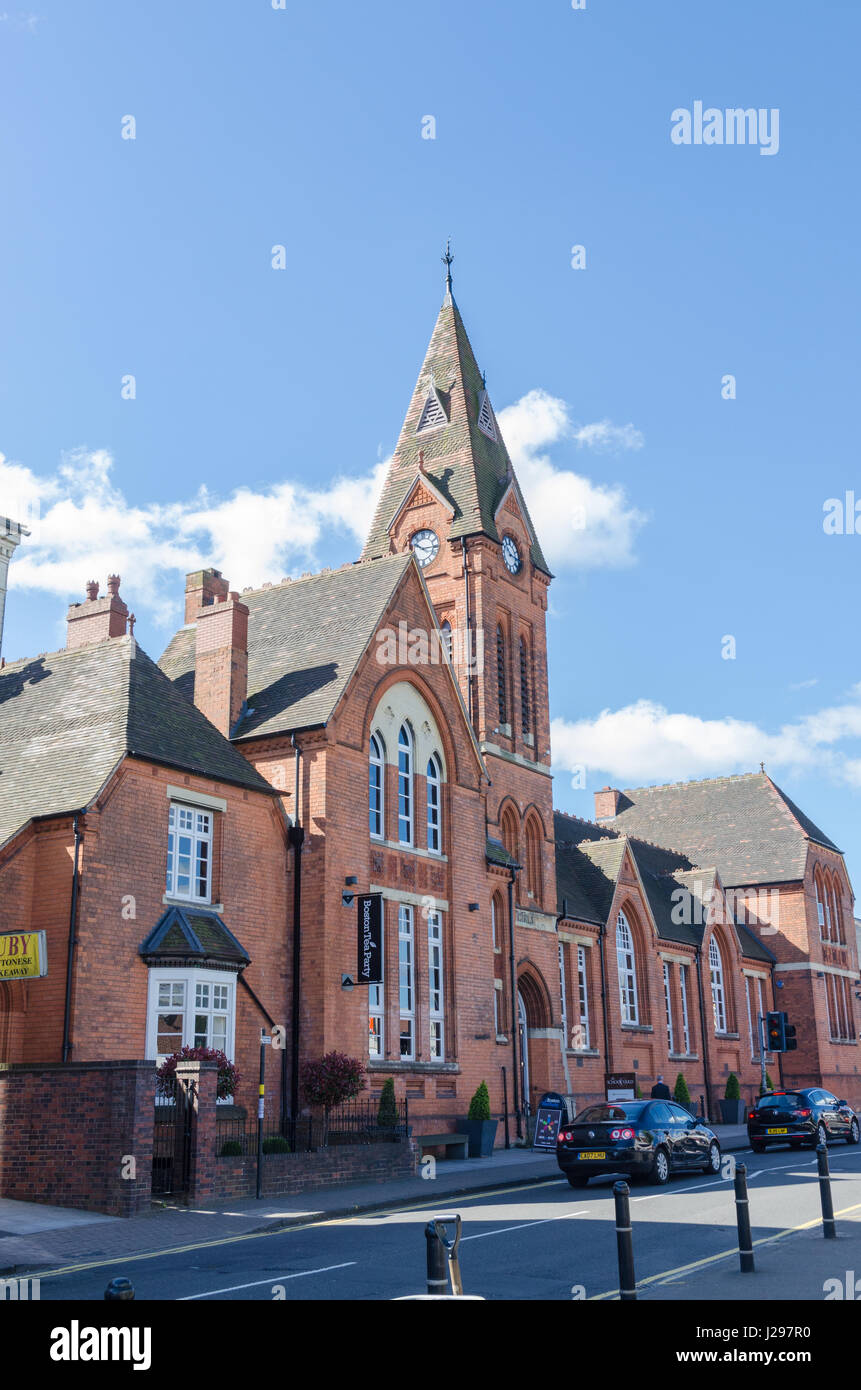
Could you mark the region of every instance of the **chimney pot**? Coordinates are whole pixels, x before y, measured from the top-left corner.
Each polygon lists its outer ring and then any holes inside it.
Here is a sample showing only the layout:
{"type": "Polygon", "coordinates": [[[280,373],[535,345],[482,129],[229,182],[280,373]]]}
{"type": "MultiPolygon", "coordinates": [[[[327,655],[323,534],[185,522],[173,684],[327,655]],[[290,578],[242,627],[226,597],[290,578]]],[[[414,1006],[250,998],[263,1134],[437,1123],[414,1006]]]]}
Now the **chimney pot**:
{"type": "Polygon", "coordinates": [[[88,581],[86,585],[86,596],[89,601],[93,601],[97,599],[99,594],[99,581],[88,581]]]}
{"type": "Polygon", "coordinates": [[[108,575],[107,584],[108,594],[113,598],[118,597],[121,580],[119,575],[108,575]]]}

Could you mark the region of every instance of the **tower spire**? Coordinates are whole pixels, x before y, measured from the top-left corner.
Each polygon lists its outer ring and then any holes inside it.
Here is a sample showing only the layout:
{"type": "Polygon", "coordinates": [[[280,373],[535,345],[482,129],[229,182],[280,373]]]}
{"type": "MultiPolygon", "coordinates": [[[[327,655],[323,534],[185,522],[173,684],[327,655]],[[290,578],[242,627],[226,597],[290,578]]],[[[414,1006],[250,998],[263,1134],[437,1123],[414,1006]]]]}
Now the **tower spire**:
{"type": "Polygon", "coordinates": [[[450,250],[450,238],[447,238],[446,248],[445,253],[441,259],[446,266],[446,295],[449,300],[453,300],[451,267],[454,257],[450,250]]]}

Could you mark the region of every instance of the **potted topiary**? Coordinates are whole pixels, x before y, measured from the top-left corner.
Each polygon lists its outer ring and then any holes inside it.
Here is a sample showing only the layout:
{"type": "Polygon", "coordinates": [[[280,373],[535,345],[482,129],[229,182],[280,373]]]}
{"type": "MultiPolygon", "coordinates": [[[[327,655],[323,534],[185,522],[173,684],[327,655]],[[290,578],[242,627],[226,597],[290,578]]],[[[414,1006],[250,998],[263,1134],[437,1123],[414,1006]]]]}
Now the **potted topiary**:
{"type": "Polygon", "coordinates": [[[376,1137],[383,1140],[396,1139],[399,1120],[395,1091],[394,1079],[390,1077],[385,1080],[382,1087],[377,1115],[377,1128],[379,1132],[376,1137]]]}
{"type": "Polygon", "coordinates": [[[688,1110],[692,1117],[696,1117],[692,1104],[691,1096],[683,1074],[679,1073],[676,1079],[673,1095],[673,1099],[682,1106],[688,1110]]]}
{"type": "Polygon", "coordinates": [[[476,1090],[471,1100],[466,1121],[462,1123],[461,1128],[469,1137],[469,1157],[488,1157],[493,1155],[495,1139],[499,1121],[491,1118],[490,1100],[487,1085],[483,1080],[476,1090]]]}
{"type": "Polygon", "coordinates": [[[741,1095],[739,1080],[735,1073],[731,1072],[727,1079],[724,1098],[719,1101],[722,1123],[729,1125],[741,1125],[744,1120],[744,1107],[741,1095]]]}

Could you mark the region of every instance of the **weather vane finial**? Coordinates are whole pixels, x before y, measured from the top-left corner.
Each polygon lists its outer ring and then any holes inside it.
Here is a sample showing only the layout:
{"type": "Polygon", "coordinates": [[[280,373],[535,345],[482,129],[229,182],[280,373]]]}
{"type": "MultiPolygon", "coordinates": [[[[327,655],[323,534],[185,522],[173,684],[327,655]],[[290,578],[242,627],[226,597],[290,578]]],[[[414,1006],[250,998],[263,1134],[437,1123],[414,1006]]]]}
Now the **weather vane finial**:
{"type": "Polygon", "coordinates": [[[450,295],[452,292],[452,282],[451,267],[454,257],[450,250],[450,238],[447,238],[445,255],[441,258],[446,267],[446,290],[450,295]]]}

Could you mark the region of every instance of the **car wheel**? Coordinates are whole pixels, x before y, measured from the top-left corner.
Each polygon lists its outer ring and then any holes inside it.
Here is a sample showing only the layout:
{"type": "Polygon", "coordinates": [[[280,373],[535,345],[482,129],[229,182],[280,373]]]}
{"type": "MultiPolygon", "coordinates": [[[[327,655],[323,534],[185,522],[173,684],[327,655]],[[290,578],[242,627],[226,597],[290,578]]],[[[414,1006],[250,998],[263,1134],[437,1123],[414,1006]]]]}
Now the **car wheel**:
{"type": "Polygon", "coordinates": [[[663,1147],[659,1147],[656,1152],[650,1175],[650,1181],[655,1185],[664,1185],[668,1182],[670,1174],[670,1167],[669,1156],[667,1152],[663,1147]]]}
{"type": "Polygon", "coordinates": [[[582,1188],[587,1186],[589,1179],[589,1174],[568,1174],[567,1178],[569,1185],[573,1188],[582,1188]]]}
{"type": "Polygon", "coordinates": [[[847,1143],[853,1145],[857,1145],[861,1136],[861,1132],[859,1132],[859,1123],[857,1118],[853,1118],[851,1122],[849,1132],[847,1136],[847,1143]]]}
{"type": "Polygon", "coordinates": [[[721,1168],[721,1152],[720,1147],[717,1141],[712,1141],[709,1146],[708,1159],[704,1167],[703,1172],[715,1174],[719,1173],[721,1168]]]}
{"type": "Polygon", "coordinates": [[[753,1152],[757,1154],[763,1153],[766,1149],[766,1145],[759,1141],[751,1140],[751,1147],[753,1152]]]}
{"type": "Polygon", "coordinates": [[[828,1134],[824,1124],[821,1122],[817,1125],[816,1136],[814,1142],[814,1148],[816,1148],[820,1145],[827,1145],[828,1141],[828,1134]]]}

